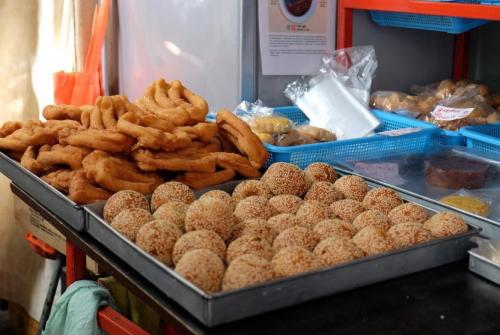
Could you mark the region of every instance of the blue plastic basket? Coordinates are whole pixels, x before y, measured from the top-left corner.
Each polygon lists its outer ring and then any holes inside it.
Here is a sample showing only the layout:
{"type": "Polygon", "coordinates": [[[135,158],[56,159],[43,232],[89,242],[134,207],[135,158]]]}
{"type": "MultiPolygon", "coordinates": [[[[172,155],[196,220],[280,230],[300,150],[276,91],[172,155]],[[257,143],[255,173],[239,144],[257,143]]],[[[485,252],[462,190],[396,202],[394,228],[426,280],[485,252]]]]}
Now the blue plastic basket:
{"type": "Polygon", "coordinates": [[[463,127],[460,131],[461,134],[466,137],[467,147],[475,149],[480,151],[491,152],[497,155],[500,155],[500,123],[485,125],[463,127]]]}
{"type": "MultiPolygon", "coordinates": [[[[315,161],[320,161],[332,163],[349,160],[377,158],[380,152],[384,152],[384,156],[389,153],[394,154],[405,152],[419,152],[431,142],[431,137],[440,131],[436,126],[423,122],[424,125],[416,127],[424,129],[421,131],[399,136],[376,136],[365,138],[311,144],[285,147],[264,144],[270,155],[266,163],[266,167],[276,162],[289,162],[304,167],[315,161]]],[[[303,123],[309,121],[304,113],[298,108],[293,106],[273,108],[275,112],[280,113],[297,123],[303,123]]],[[[411,127],[409,126],[398,126],[391,113],[385,113],[379,118],[382,124],[377,128],[376,132],[405,128],[411,127]]]]}
{"type": "Polygon", "coordinates": [[[395,12],[370,11],[370,14],[374,22],[381,26],[386,26],[406,28],[429,30],[445,32],[453,34],[459,34],[488,23],[490,21],[475,19],[468,19],[456,17],[440,16],[429,15],[411,14],[395,12]]]}

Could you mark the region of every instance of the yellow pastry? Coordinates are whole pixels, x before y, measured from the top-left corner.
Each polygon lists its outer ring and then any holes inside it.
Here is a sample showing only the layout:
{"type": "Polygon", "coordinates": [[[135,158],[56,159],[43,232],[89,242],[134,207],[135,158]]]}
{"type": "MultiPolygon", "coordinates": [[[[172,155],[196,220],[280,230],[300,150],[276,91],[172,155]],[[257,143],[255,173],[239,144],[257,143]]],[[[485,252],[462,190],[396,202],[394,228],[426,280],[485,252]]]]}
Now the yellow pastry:
{"type": "Polygon", "coordinates": [[[279,116],[261,116],[263,117],[258,117],[254,119],[251,126],[255,132],[259,133],[280,134],[287,133],[291,130],[292,126],[291,120],[285,117],[279,116]]]}
{"type": "Polygon", "coordinates": [[[479,198],[472,196],[454,195],[450,195],[441,199],[441,202],[464,210],[469,212],[483,216],[488,216],[490,211],[490,206],[485,202],[479,198]]]}

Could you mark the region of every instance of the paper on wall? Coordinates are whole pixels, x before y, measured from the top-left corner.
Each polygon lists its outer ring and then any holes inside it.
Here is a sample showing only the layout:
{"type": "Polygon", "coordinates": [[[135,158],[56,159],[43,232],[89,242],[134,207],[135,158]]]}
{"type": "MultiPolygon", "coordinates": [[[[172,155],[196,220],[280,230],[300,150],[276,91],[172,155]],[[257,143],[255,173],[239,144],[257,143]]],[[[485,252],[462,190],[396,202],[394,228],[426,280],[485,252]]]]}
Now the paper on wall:
{"type": "Polygon", "coordinates": [[[333,50],[335,18],[334,14],[336,1],[320,0],[259,0],[258,7],[259,32],[260,50],[263,75],[309,75],[316,74],[321,63],[321,55],[333,50]]]}

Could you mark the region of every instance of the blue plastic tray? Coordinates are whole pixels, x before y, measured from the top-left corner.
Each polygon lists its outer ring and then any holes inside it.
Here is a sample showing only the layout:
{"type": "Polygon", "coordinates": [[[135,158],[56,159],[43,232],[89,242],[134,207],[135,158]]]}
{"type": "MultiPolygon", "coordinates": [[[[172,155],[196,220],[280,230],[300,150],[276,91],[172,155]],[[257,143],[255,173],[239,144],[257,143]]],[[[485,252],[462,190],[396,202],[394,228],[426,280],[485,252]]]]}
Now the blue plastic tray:
{"type": "Polygon", "coordinates": [[[497,155],[500,155],[500,123],[485,125],[463,127],[460,131],[461,134],[466,137],[467,147],[482,151],[491,152],[497,155]]]}

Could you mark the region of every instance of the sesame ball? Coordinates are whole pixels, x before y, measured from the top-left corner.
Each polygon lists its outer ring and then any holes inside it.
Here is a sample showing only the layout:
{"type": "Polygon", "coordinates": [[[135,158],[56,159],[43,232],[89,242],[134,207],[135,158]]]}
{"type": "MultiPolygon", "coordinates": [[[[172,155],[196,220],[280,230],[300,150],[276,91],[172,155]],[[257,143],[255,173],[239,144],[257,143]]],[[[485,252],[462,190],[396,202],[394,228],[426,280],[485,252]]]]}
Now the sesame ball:
{"type": "Polygon", "coordinates": [[[330,209],[334,215],[342,220],[349,222],[353,222],[354,219],[360,214],[365,211],[365,209],[361,202],[351,199],[344,199],[335,202],[330,205],[330,209]]]}
{"type": "Polygon", "coordinates": [[[342,237],[351,238],[355,235],[356,231],[353,225],[345,221],[337,219],[327,219],[329,220],[324,220],[318,223],[313,227],[313,231],[320,241],[332,237],[342,237]]]}
{"type": "Polygon", "coordinates": [[[234,199],[233,199],[231,195],[224,191],[220,190],[211,190],[201,195],[199,199],[211,198],[215,198],[225,202],[227,206],[229,206],[233,212],[237,204],[236,203],[234,199]]]}
{"type": "Polygon", "coordinates": [[[154,211],[166,202],[172,200],[179,201],[183,202],[187,204],[191,204],[195,200],[195,196],[193,191],[186,185],[180,182],[175,181],[171,181],[162,184],[157,187],[154,191],[151,198],[151,206],[153,211],[154,211]]]}
{"type": "Polygon", "coordinates": [[[225,241],[230,235],[235,224],[235,220],[231,209],[221,200],[213,198],[205,198],[194,202],[190,205],[186,213],[185,226],[187,232],[198,230],[211,230],[218,234],[225,241]]]}
{"type": "Polygon", "coordinates": [[[351,199],[359,201],[362,201],[369,189],[368,185],[364,179],[358,176],[346,175],[336,180],[334,184],[335,188],[343,194],[346,199],[351,199]]]}
{"type": "Polygon", "coordinates": [[[251,254],[245,254],[234,259],[228,267],[223,278],[222,288],[224,291],[236,289],[254,285],[272,280],[275,277],[271,263],[267,259],[251,254]]]}
{"type": "Polygon", "coordinates": [[[384,231],[374,226],[367,226],[359,231],[352,239],[357,246],[364,251],[366,255],[374,255],[390,251],[393,247],[392,243],[386,236],[384,231]]]}
{"type": "Polygon", "coordinates": [[[317,182],[313,184],[305,195],[304,200],[315,200],[323,203],[328,206],[332,203],[339,200],[343,199],[343,194],[335,188],[333,184],[329,182],[317,182]]]}
{"type": "Polygon", "coordinates": [[[412,222],[408,222],[404,223],[399,223],[393,226],[387,231],[386,235],[391,241],[395,248],[402,248],[429,241],[432,239],[432,235],[430,231],[424,229],[422,223],[412,222]]]}
{"type": "Polygon", "coordinates": [[[251,196],[261,196],[269,200],[273,195],[271,191],[266,184],[259,180],[245,180],[237,185],[233,191],[232,195],[233,199],[237,202],[251,196]]]}
{"type": "Polygon", "coordinates": [[[208,230],[199,230],[195,231],[189,232],[180,237],[175,244],[172,253],[172,259],[175,265],[180,260],[183,255],[189,251],[199,249],[207,249],[215,253],[221,260],[225,259],[226,247],[224,242],[219,235],[212,231],[208,230]]]}
{"type": "Polygon", "coordinates": [[[296,246],[302,247],[308,250],[312,251],[319,241],[317,237],[311,229],[304,227],[299,226],[295,226],[287,229],[280,233],[275,239],[273,244],[273,248],[275,252],[287,247],[296,246]]]}
{"type": "Polygon", "coordinates": [[[110,223],[114,218],[117,215],[122,211],[126,209],[139,208],[149,211],[149,204],[147,198],[142,194],[138,192],[130,190],[125,190],[114,193],[107,201],[103,209],[103,216],[106,222],[110,223]]]}
{"type": "Polygon", "coordinates": [[[177,227],[183,231],[185,231],[185,218],[187,210],[189,205],[183,202],[177,201],[168,201],[160,206],[153,214],[153,217],[158,220],[166,220],[170,222],[175,224],[177,227]]]}
{"type": "Polygon", "coordinates": [[[331,218],[333,214],[332,213],[329,207],[318,201],[313,200],[309,200],[304,202],[297,212],[296,217],[301,223],[304,226],[312,228],[316,224],[321,221],[331,218]]]}
{"type": "Polygon", "coordinates": [[[243,222],[241,231],[238,237],[247,236],[254,236],[259,237],[266,240],[272,244],[275,238],[279,232],[276,230],[263,219],[250,219],[243,222]]]}
{"type": "Polygon", "coordinates": [[[272,164],[264,174],[261,179],[269,188],[274,195],[289,194],[295,195],[300,197],[304,195],[307,190],[309,185],[305,178],[304,172],[297,166],[293,164],[280,162],[272,164]]]}
{"type": "Polygon", "coordinates": [[[391,210],[404,203],[397,192],[389,188],[383,187],[373,189],[368,192],[363,200],[363,205],[368,209],[376,209],[380,211],[386,215],[388,215],[391,210]]]}
{"type": "Polygon", "coordinates": [[[273,207],[269,205],[267,198],[260,196],[251,196],[242,200],[238,203],[234,212],[236,219],[240,222],[250,219],[260,218],[266,220],[273,216],[275,212],[273,207]]]}
{"type": "Polygon", "coordinates": [[[274,256],[271,261],[274,273],[278,277],[283,277],[290,276],[306,272],[313,271],[321,267],[321,263],[319,261],[313,254],[313,253],[306,249],[301,247],[293,246],[295,247],[289,247],[282,249],[277,253],[274,256]]]}
{"type": "Polygon", "coordinates": [[[333,266],[345,263],[347,263],[364,256],[364,253],[350,238],[335,236],[323,240],[316,246],[313,253],[323,266],[333,266]]]}
{"type": "Polygon", "coordinates": [[[128,239],[135,242],[137,234],[140,228],[146,223],[154,219],[150,212],[147,210],[139,208],[134,208],[121,211],[118,215],[116,215],[111,223],[111,226],[128,239]]]}
{"type": "Polygon", "coordinates": [[[267,222],[269,226],[279,233],[280,233],[285,230],[292,227],[301,225],[301,221],[298,220],[295,216],[296,215],[286,213],[282,213],[272,217],[267,222]]]}
{"type": "Polygon", "coordinates": [[[392,223],[395,224],[407,222],[413,222],[424,223],[428,219],[428,215],[426,209],[416,204],[412,203],[405,203],[394,208],[389,212],[388,216],[392,223]]]}
{"type": "Polygon", "coordinates": [[[386,231],[391,227],[391,223],[388,217],[379,210],[371,209],[373,210],[368,210],[360,214],[356,217],[352,223],[357,232],[367,226],[375,226],[379,228],[384,231],[386,231]]]}
{"type": "Polygon", "coordinates": [[[228,264],[238,257],[245,254],[251,254],[270,260],[273,255],[273,250],[270,243],[265,239],[259,237],[246,235],[248,236],[243,236],[235,240],[228,246],[226,256],[226,261],[228,264]]]}
{"type": "Polygon", "coordinates": [[[310,185],[316,182],[321,181],[333,183],[337,180],[337,174],[334,168],[327,163],[317,162],[318,163],[313,163],[308,166],[304,171],[306,179],[310,185]]]}
{"type": "Polygon", "coordinates": [[[221,259],[216,254],[209,250],[205,249],[198,249],[196,250],[192,250],[188,252],[180,259],[175,268],[175,271],[199,288],[208,293],[213,293],[221,290],[222,283],[224,272],[224,265],[221,259]]]}
{"type": "Polygon", "coordinates": [[[182,231],[175,224],[165,220],[153,220],[143,225],[139,230],[136,239],[136,244],[141,248],[163,263],[170,266],[173,265],[172,256],[172,251],[175,243],[182,235],[182,231]]]}
{"type": "Polygon", "coordinates": [[[300,207],[303,203],[303,200],[297,196],[293,195],[283,194],[285,195],[281,195],[275,196],[269,199],[269,204],[279,213],[286,213],[295,214],[300,207]]]}
{"type": "Polygon", "coordinates": [[[424,223],[423,227],[431,232],[433,236],[440,238],[458,234],[465,232],[468,230],[467,224],[465,222],[460,216],[454,213],[450,212],[442,212],[434,215],[428,220],[424,223]]]}

